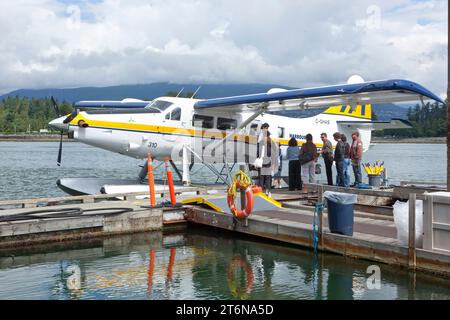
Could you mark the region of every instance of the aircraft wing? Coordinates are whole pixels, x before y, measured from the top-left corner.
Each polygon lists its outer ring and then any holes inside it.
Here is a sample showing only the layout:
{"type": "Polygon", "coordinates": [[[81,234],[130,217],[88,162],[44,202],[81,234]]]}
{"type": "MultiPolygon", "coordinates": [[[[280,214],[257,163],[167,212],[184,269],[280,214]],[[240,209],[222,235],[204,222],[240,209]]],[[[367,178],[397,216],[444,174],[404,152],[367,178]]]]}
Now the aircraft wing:
{"type": "Polygon", "coordinates": [[[74,106],[76,108],[143,108],[147,106],[152,101],[146,101],[135,99],[123,99],[125,100],[117,101],[80,101],[75,103],[74,106]]]}
{"type": "Polygon", "coordinates": [[[409,121],[402,119],[393,119],[390,121],[337,121],[337,125],[346,126],[350,128],[357,129],[381,130],[384,129],[407,129],[413,127],[409,121]]]}
{"type": "Polygon", "coordinates": [[[267,111],[296,110],[308,109],[326,107],[333,105],[346,105],[369,104],[392,102],[403,102],[421,100],[434,100],[444,104],[444,101],[430,91],[418,84],[407,80],[382,80],[378,81],[366,82],[355,84],[346,84],[312,88],[287,90],[279,92],[254,94],[211,99],[201,100],[195,103],[194,108],[198,110],[209,109],[228,111],[252,111],[265,105],[267,111]]]}

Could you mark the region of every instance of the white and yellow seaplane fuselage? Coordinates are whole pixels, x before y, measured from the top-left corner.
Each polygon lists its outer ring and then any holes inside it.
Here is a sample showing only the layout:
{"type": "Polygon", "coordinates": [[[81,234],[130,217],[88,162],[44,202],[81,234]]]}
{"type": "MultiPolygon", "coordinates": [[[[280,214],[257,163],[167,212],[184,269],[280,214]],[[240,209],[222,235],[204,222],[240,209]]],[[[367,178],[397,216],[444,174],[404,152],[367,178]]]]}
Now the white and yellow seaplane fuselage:
{"type": "Polygon", "coordinates": [[[443,103],[442,99],[418,84],[407,80],[381,80],[372,82],[352,83],[324,87],[288,90],[280,89],[272,89],[265,93],[203,100],[173,97],[161,97],[151,101],[128,99],[120,101],[83,101],[75,103],[76,112],[68,116],[61,117],[50,122],[51,127],[73,132],[74,138],[80,142],[114,152],[141,159],[147,158],[149,151],[153,159],[161,160],[167,157],[173,161],[183,162],[183,176],[188,164],[199,160],[203,163],[252,163],[257,156],[256,147],[261,125],[268,122],[272,140],[280,144],[283,155],[292,136],[302,145],[307,134],[311,134],[318,148],[322,148],[321,133],[326,133],[334,146],[336,142],[331,138],[334,132],[344,133],[351,142],[351,132],[359,131],[365,152],[370,144],[371,130],[389,128],[409,128],[407,121],[397,119],[389,122],[373,122],[371,105],[377,103],[434,100],[443,103]],[[272,114],[270,112],[293,110],[317,109],[322,108],[323,112],[314,116],[305,118],[296,118],[272,114]],[[87,111],[79,111],[86,107],[87,111]]]}
{"type": "MultiPolygon", "coordinates": [[[[81,111],[69,124],[69,130],[73,131],[74,139],[90,145],[132,157],[145,159],[149,151],[155,159],[162,159],[166,157],[176,160],[180,160],[183,146],[187,146],[201,154],[205,161],[212,162],[223,162],[225,153],[228,161],[240,160],[244,163],[244,155],[256,157],[256,152],[249,154],[254,148],[260,128],[263,123],[268,123],[272,139],[279,144],[283,153],[290,138],[294,137],[301,146],[305,140],[306,133],[312,134],[314,142],[318,148],[322,148],[321,133],[326,133],[333,144],[332,133],[339,132],[346,134],[349,139],[355,128],[350,123],[371,122],[371,105],[359,105],[355,108],[338,106],[330,107],[324,112],[312,117],[304,118],[294,118],[270,114],[262,114],[236,133],[231,132],[249,117],[250,113],[231,114],[216,112],[196,112],[193,107],[196,100],[183,98],[163,97],[155,100],[169,106],[159,112],[152,108],[144,108],[124,110],[101,110],[81,111]],[[225,138],[230,131],[231,135],[221,148],[213,148],[213,143],[225,138]]],[[[371,129],[358,128],[366,151],[370,143],[371,129]]]]}

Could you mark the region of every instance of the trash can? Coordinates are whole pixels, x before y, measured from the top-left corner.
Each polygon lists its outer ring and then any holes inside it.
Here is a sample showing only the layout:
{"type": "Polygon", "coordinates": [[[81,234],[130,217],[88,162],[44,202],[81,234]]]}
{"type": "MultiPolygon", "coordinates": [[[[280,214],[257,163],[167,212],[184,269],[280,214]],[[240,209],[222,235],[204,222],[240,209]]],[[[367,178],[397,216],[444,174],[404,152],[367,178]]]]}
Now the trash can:
{"type": "Polygon", "coordinates": [[[369,185],[375,187],[379,187],[381,184],[381,175],[374,175],[370,174],[368,175],[369,181],[369,185]]]}
{"type": "Polygon", "coordinates": [[[328,215],[328,223],[330,231],[334,233],[351,236],[353,235],[354,213],[354,205],[357,201],[357,194],[350,194],[326,191],[324,193],[324,197],[327,201],[328,215]]]}

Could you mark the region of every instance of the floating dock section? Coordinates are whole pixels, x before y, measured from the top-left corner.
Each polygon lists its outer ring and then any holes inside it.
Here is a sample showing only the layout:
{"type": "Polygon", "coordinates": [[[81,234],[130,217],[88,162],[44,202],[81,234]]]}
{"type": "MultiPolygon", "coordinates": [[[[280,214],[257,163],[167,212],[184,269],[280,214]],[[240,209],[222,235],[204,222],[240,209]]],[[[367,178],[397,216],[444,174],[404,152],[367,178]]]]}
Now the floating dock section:
{"type": "MultiPolygon", "coordinates": [[[[163,229],[178,223],[193,223],[265,238],[310,248],[314,247],[314,236],[313,225],[314,207],[308,204],[323,200],[323,192],[327,190],[354,193],[358,194],[358,199],[377,198],[410,199],[424,199],[424,207],[431,208],[436,205],[435,216],[424,215],[424,231],[433,229],[437,236],[426,234],[425,246],[416,246],[414,239],[410,237],[408,245],[402,244],[397,238],[397,231],[391,211],[387,210],[388,206],[381,206],[380,209],[363,210],[366,205],[356,206],[353,237],[331,233],[328,228],[327,209],[321,216],[317,250],[384,263],[450,276],[450,250],[445,249],[446,230],[450,230],[450,218],[448,213],[443,215],[439,213],[443,205],[450,206],[450,201],[444,199],[439,195],[429,195],[421,193],[417,190],[412,195],[409,191],[395,190],[363,190],[315,185],[309,186],[318,189],[318,193],[307,195],[277,189],[273,190],[274,203],[281,203],[282,207],[261,207],[250,215],[247,219],[239,220],[226,212],[221,212],[222,202],[217,202],[218,196],[226,192],[223,188],[214,193],[206,188],[185,188],[185,194],[177,191],[177,201],[186,203],[181,207],[148,208],[149,201],[143,193],[96,195],[53,198],[0,201],[0,244],[0,250],[28,246],[39,243],[107,236],[122,233],[150,232],[163,229]],[[74,213],[70,216],[40,217],[38,213],[29,219],[24,215],[36,210],[65,210],[78,207],[82,212],[74,213]],[[15,215],[23,217],[16,221],[8,218],[15,215]],[[431,228],[425,226],[430,220],[431,228]]],[[[414,208],[410,209],[410,220],[415,216],[414,208]]],[[[409,233],[415,235],[415,228],[410,226],[409,233]]],[[[166,199],[168,195],[162,192],[161,196],[166,199]]]]}

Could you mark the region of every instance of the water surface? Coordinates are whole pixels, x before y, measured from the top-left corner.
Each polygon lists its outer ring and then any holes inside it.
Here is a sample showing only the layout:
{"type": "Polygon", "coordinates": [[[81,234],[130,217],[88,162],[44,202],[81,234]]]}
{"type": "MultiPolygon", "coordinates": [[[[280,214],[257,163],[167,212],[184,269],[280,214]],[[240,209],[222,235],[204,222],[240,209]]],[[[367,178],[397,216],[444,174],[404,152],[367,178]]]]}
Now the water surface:
{"type": "MultiPolygon", "coordinates": [[[[62,166],[58,168],[56,161],[59,142],[0,142],[0,199],[13,199],[61,196],[67,195],[56,186],[56,179],[67,177],[136,178],[143,161],[107,151],[76,142],[64,143],[62,166]]],[[[419,180],[446,181],[446,145],[442,144],[375,144],[363,155],[363,162],[384,161],[391,183],[397,183],[401,180],[419,180]]],[[[196,165],[192,171],[192,181],[202,183],[206,181],[210,183],[216,180],[215,176],[206,168],[196,165]]],[[[164,169],[160,162],[155,162],[155,177],[164,179],[164,169]]],[[[325,171],[323,165],[323,173],[317,178],[321,181],[326,181],[325,171]]],[[[282,168],[283,175],[288,175],[288,167],[286,162],[282,168]]],[[[364,179],[367,183],[367,175],[363,173],[364,179]]]]}
{"type": "Polygon", "coordinates": [[[449,280],[423,274],[416,274],[416,278],[405,269],[379,264],[381,280],[379,289],[373,288],[367,268],[375,263],[329,254],[316,255],[308,250],[229,233],[218,233],[210,229],[190,228],[181,232],[166,234],[155,232],[63,244],[18,251],[0,252],[0,299],[218,299],[386,299],[450,299],[449,280]]]}

